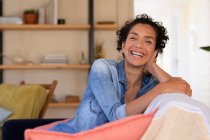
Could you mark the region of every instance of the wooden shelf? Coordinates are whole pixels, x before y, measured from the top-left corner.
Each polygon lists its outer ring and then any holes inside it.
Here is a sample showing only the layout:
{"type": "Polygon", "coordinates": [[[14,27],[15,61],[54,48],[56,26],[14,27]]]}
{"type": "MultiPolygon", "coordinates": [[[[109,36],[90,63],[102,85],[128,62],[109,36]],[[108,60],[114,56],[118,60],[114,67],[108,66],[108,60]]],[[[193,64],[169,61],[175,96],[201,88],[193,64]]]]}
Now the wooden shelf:
{"type": "Polygon", "coordinates": [[[17,70],[32,69],[89,69],[90,67],[90,65],[88,64],[83,65],[77,64],[27,64],[23,65],[0,65],[0,69],[5,70],[17,70]]]}
{"type": "Polygon", "coordinates": [[[58,102],[56,103],[51,103],[50,102],[49,107],[77,107],[81,104],[79,103],[68,103],[62,102],[58,102]]]}
{"type": "MultiPolygon", "coordinates": [[[[86,24],[73,24],[57,25],[52,25],[48,24],[50,25],[44,24],[20,24],[22,25],[16,24],[0,24],[0,30],[88,30],[90,27],[90,25],[86,24]]],[[[119,25],[117,24],[95,24],[94,27],[94,29],[99,30],[115,30],[119,28],[119,25]]]]}
{"type": "Polygon", "coordinates": [[[20,24],[22,25],[14,24],[0,24],[0,30],[68,30],[66,29],[71,30],[88,30],[90,27],[90,25],[86,24],[68,24],[62,25],[40,24],[20,24]]]}
{"type": "Polygon", "coordinates": [[[119,25],[117,24],[95,24],[94,27],[95,30],[117,30],[119,27],[119,25]]]}

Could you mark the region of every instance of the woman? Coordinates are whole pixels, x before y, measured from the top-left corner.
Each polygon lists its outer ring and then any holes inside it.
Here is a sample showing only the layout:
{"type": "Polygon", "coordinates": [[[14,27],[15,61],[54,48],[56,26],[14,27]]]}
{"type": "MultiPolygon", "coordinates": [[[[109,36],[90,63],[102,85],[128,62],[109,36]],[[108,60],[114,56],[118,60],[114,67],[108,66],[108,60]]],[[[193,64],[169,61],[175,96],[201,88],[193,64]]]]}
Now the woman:
{"type": "Polygon", "coordinates": [[[131,115],[143,113],[152,100],[159,95],[165,93],[172,93],[177,92],[189,95],[191,95],[191,90],[188,83],[180,78],[172,77],[159,67],[155,62],[155,60],[157,53],[162,52],[168,39],[167,32],[165,28],[158,22],[156,22],[151,18],[145,14],[138,16],[134,20],[127,22],[117,33],[118,38],[117,43],[117,50],[122,51],[124,59],[118,63],[113,60],[103,59],[96,60],[92,66],[89,77],[87,89],[86,89],[83,100],[75,116],[68,122],[59,124],[50,129],[53,131],[59,131],[71,133],[76,133],[84,130],[88,130],[105,123],[120,119],[131,115]]]}

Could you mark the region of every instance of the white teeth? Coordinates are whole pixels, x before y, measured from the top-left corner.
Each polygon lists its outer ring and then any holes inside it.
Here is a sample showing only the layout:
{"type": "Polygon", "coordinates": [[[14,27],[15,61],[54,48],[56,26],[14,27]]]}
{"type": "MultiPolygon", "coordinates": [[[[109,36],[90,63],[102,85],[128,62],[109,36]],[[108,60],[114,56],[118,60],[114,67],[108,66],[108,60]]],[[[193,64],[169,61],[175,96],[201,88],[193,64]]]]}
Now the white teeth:
{"type": "Polygon", "coordinates": [[[144,56],[143,53],[135,52],[131,51],[131,54],[134,55],[143,57],[144,56]]]}

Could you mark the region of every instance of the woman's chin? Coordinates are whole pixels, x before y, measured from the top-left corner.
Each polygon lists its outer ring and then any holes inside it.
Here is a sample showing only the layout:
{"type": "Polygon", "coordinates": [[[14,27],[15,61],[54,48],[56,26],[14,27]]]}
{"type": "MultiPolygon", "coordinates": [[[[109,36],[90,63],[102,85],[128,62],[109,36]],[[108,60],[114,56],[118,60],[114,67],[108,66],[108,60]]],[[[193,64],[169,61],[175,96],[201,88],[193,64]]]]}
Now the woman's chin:
{"type": "Polygon", "coordinates": [[[133,67],[140,67],[138,68],[143,67],[145,66],[145,63],[137,61],[131,61],[127,63],[129,64],[129,65],[133,67]]]}

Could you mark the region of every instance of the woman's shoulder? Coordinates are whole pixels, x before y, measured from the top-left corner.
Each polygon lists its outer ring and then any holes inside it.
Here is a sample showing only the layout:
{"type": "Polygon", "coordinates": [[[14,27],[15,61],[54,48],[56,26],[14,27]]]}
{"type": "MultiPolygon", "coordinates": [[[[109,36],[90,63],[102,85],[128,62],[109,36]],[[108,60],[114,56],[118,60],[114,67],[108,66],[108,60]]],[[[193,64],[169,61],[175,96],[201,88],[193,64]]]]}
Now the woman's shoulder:
{"type": "Polygon", "coordinates": [[[107,67],[111,66],[115,66],[116,68],[117,63],[118,62],[112,59],[100,58],[102,59],[98,59],[94,61],[93,66],[100,66],[98,67],[107,66],[105,67],[109,66],[107,67]]]}
{"type": "Polygon", "coordinates": [[[106,75],[107,74],[113,73],[117,70],[116,66],[117,68],[117,62],[115,60],[102,58],[103,59],[99,59],[95,60],[91,68],[91,73],[95,73],[94,74],[98,73],[106,75]]]}
{"type": "Polygon", "coordinates": [[[90,77],[93,78],[93,77],[96,78],[96,77],[99,78],[99,77],[103,79],[105,79],[113,75],[117,75],[115,74],[117,70],[116,65],[117,67],[117,62],[113,61],[115,60],[107,59],[102,58],[104,59],[99,59],[95,60],[91,68],[90,73],[90,77]]]}

